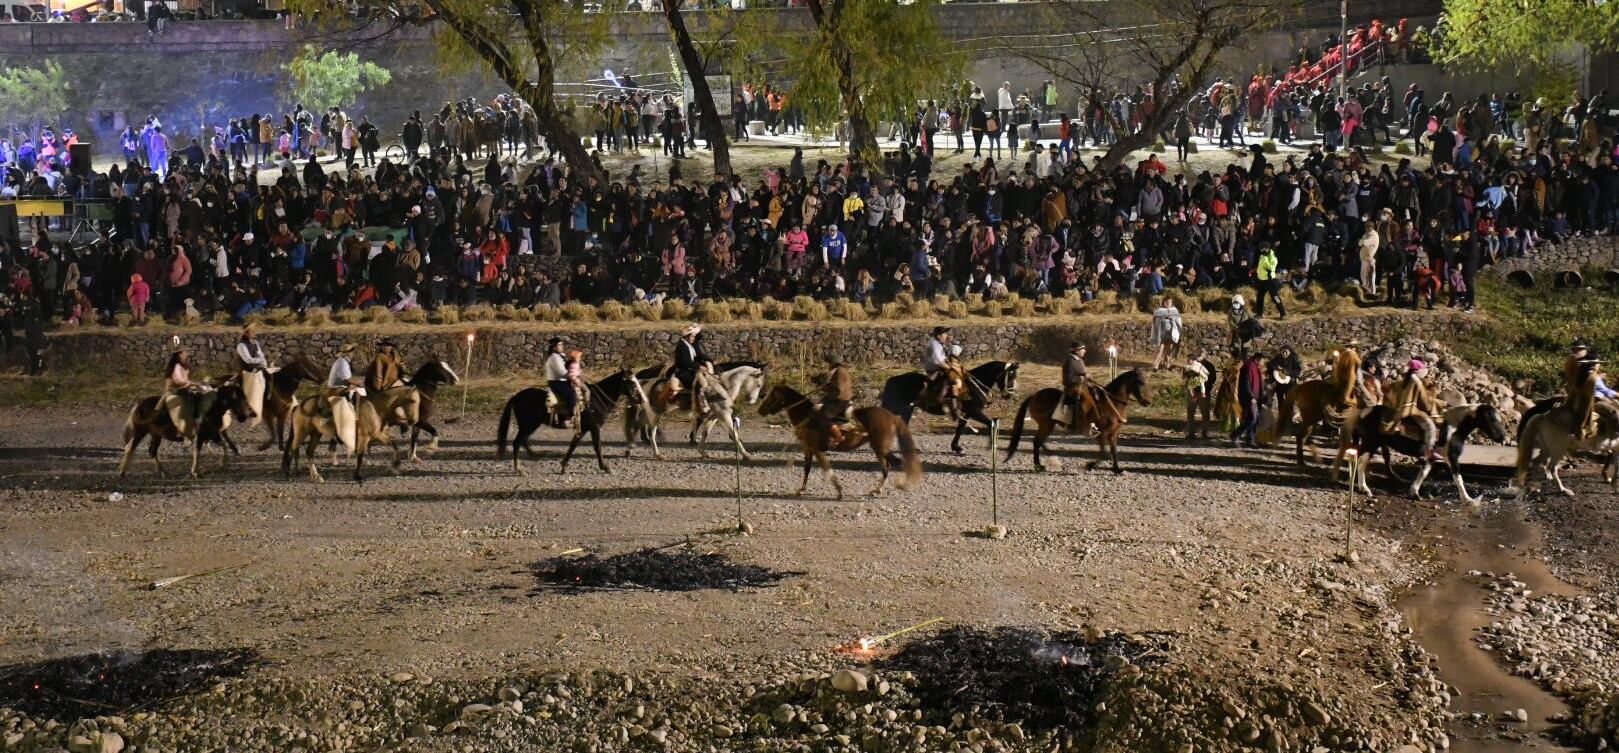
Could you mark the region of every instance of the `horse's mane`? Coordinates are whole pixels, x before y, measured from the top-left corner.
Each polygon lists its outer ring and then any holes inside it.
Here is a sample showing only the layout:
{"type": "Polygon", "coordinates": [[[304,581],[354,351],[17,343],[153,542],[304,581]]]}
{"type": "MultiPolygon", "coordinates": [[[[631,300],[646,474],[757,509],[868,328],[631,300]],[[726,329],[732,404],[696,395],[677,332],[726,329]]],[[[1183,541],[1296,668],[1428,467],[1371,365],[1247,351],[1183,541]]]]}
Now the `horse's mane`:
{"type": "Polygon", "coordinates": [[[1145,379],[1138,369],[1130,369],[1118,375],[1107,384],[1105,389],[1110,393],[1116,390],[1124,388],[1131,384],[1139,385],[1144,384],[1145,379]]]}

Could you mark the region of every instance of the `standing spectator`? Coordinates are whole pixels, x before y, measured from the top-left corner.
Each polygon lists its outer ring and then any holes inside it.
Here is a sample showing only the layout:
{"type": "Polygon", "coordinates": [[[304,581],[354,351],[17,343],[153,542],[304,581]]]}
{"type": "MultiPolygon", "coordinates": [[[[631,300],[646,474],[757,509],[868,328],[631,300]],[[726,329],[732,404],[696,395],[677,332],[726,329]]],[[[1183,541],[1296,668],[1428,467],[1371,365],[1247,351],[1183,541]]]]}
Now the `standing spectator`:
{"type": "Polygon", "coordinates": [[[1182,335],[1182,317],[1172,297],[1164,296],[1160,305],[1154,312],[1151,337],[1151,344],[1156,350],[1153,367],[1155,371],[1168,367],[1178,358],[1182,335]]]}

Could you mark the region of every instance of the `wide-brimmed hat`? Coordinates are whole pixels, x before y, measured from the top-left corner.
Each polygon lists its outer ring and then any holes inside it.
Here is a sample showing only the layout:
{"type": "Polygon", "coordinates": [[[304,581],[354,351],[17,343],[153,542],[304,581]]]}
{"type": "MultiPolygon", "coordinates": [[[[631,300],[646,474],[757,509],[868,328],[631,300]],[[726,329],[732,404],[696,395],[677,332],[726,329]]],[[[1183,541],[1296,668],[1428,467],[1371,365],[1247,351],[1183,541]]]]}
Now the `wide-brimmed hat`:
{"type": "Polygon", "coordinates": [[[1272,369],[1272,377],[1273,381],[1280,385],[1286,385],[1292,383],[1293,379],[1288,373],[1281,369],[1272,369]]]}
{"type": "Polygon", "coordinates": [[[1571,344],[1570,349],[1571,353],[1584,350],[1589,350],[1590,347],[1588,342],[1582,338],[1577,338],[1571,344]]]}
{"type": "Polygon", "coordinates": [[[398,347],[396,343],[390,339],[384,339],[379,342],[377,348],[396,348],[398,347]]]}
{"type": "Polygon", "coordinates": [[[343,344],[339,347],[337,353],[342,354],[351,353],[357,350],[357,346],[353,342],[348,342],[343,344]]]}
{"type": "Polygon", "coordinates": [[[242,335],[245,336],[256,334],[258,328],[256,323],[246,323],[242,329],[242,335]]]}
{"type": "Polygon", "coordinates": [[[1070,351],[1086,350],[1088,346],[1082,341],[1073,341],[1070,345],[1070,351]]]}
{"type": "Polygon", "coordinates": [[[682,337],[689,337],[697,335],[701,333],[702,329],[699,325],[693,324],[686,327],[681,334],[682,337]]]}
{"type": "Polygon", "coordinates": [[[944,326],[936,326],[931,333],[934,338],[951,332],[951,328],[944,326]]]}

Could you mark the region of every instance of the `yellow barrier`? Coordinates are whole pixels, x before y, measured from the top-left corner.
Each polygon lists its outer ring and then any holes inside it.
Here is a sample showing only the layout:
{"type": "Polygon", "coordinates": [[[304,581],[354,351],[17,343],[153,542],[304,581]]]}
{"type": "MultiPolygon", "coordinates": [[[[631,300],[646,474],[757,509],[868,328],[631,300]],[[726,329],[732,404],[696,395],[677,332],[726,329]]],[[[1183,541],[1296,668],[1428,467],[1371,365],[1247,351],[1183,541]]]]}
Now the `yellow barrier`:
{"type": "Polygon", "coordinates": [[[46,217],[67,216],[69,212],[69,202],[60,200],[17,200],[12,202],[0,202],[0,204],[12,204],[16,207],[17,217],[46,217]]]}

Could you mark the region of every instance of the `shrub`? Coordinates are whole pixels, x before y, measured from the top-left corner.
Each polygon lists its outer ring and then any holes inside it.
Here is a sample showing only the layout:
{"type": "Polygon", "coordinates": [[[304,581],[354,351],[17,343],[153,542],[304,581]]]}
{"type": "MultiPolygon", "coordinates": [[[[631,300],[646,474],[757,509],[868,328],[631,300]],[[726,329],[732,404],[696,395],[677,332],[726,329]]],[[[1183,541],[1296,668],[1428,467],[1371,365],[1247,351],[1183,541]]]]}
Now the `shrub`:
{"type": "Polygon", "coordinates": [[[332,312],[330,308],[326,307],[313,307],[305,310],[303,319],[305,324],[315,327],[322,327],[330,324],[332,320],[332,312]]]}
{"type": "Polygon", "coordinates": [[[961,301],[952,301],[947,303],[944,309],[944,313],[948,316],[955,319],[962,319],[967,318],[970,314],[967,304],[961,301]]]}
{"type": "Polygon", "coordinates": [[[1186,150],[1188,154],[1194,154],[1198,153],[1198,149],[1197,142],[1193,141],[1189,141],[1186,146],[1186,150]]]}
{"type": "Polygon", "coordinates": [[[1155,140],[1150,149],[1151,152],[1161,154],[1166,152],[1166,144],[1161,140],[1155,140]]]}
{"type": "Polygon", "coordinates": [[[635,313],[627,306],[617,301],[609,300],[598,307],[601,318],[606,321],[615,322],[622,322],[631,320],[635,313]]]}
{"type": "Polygon", "coordinates": [[[351,325],[356,325],[362,323],[366,318],[365,313],[359,310],[353,309],[341,309],[335,313],[335,318],[340,324],[351,325]]]}
{"type": "Polygon", "coordinates": [[[374,324],[381,325],[393,324],[396,320],[393,313],[386,307],[378,305],[367,308],[364,312],[368,321],[374,324]]]}
{"type": "Polygon", "coordinates": [[[663,306],[646,301],[637,301],[631,307],[635,315],[639,318],[649,321],[662,321],[664,314],[663,306]]]}
{"type": "Polygon", "coordinates": [[[704,300],[698,303],[695,310],[695,318],[702,323],[713,324],[731,322],[733,318],[729,307],[722,303],[704,300]]]}
{"type": "Polygon", "coordinates": [[[1412,152],[1412,148],[1410,142],[1402,140],[1396,143],[1393,148],[1393,153],[1397,155],[1410,155],[1412,152]]]}
{"type": "Polygon", "coordinates": [[[458,324],[461,320],[461,311],[459,307],[450,304],[440,305],[432,314],[432,318],[438,323],[443,324],[458,324]]]}
{"type": "Polygon", "coordinates": [[[1027,299],[1017,299],[1010,302],[1012,316],[1024,318],[1032,317],[1036,315],[1036,305],[1035,301],[1027,299]]]}
{"type": "Polygon", "coordinates": [[[690,320],[694,317],[695,311],[694,307],[682,300],[676,299],[666,299],[663,303],[663,318],[671,320],[690,320]]]}
{"type": "Polygon", "coordinates": [[[414,324],[424,324],[428,323],[429,319],[427,312],[423,309],[419,307],[415,307],[403,310],[396,315],[396,319],[401,323],[414,324]]]}
{"type": "Polygon", "coordinates": [[[1274,140],[1267,139],[1263,141],[1261,145],[1264,152],[1268,154],[1273,154],[1278,152],[1278,148],[1274,140]]]}
{"type": "Polygon", "coordinates": [[[563,304],[560,308],[561,317],[569,321],[584,322],[592,322],[597,320],[598,312],[596,308],[576,301],[572,301],[563,304]]]}
{"type": "Polygon", "coordinates": [[[497,318],[497,311],[492,305],[479,303],[467,306],[462,309],[461,316],[463,320],[471,322],[492,321],[497,318]]]}

